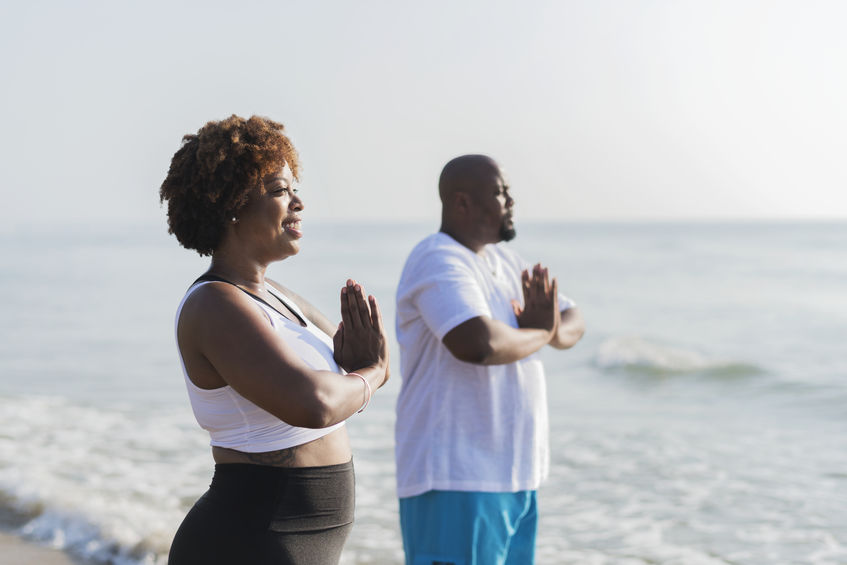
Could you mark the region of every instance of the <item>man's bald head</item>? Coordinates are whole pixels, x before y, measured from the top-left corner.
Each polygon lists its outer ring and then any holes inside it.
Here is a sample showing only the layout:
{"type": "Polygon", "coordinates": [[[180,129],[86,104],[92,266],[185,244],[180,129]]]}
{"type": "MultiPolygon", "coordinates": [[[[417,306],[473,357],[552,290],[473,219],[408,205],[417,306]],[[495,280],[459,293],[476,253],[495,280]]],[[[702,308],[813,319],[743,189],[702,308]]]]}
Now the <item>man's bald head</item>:
{"type": "Polygon", "coordinates": [[[464,155],[453,159],[444,166],[439,179],[439,195],[443,205],[448,205],[453,195],[457,192],[463,192],[475,198],[479,190],[492,175],[499,175],[499,167],[495,161],[486,155],[464,155]]]}
{"type": "Polygon", "coordinates": [[[442,203],[442,216],[441,231],[449,235],[473,251],[478,252],[486,244],[511,240],[515,235],[511,214],[514,201],[511,197],[501,169],[493,159],[484,155],[465,155],[453,159],[444,166],[439,181],[439,193],[442,203]]]}

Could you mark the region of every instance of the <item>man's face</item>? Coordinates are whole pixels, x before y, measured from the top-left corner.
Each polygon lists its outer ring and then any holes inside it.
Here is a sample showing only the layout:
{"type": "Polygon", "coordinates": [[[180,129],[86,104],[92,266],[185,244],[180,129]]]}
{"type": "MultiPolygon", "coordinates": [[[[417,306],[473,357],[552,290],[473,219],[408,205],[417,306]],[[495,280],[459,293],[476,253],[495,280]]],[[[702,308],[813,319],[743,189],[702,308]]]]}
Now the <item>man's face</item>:
{"type": "Polygon", "coordinates": [[[514,201],[509,192],[509,187],[505,180],[502,171],[494,164],[489,172],[483,176],[474,196],[474,203],[477,209],[477,215],[476,220],[486,241],[490,243],[512,240],[516,236],[512,215],[514,201]]]}

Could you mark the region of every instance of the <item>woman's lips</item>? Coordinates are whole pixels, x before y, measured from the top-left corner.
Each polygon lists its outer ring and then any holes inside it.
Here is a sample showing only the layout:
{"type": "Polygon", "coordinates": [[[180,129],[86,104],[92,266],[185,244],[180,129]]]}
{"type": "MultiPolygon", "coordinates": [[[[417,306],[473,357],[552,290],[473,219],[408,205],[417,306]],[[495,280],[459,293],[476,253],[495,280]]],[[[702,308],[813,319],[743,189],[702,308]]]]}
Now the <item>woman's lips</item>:
{"type": "Polygon", "coordinates": [[[283,228],[285,232],[297,238],[303,237],[303,234],[301,230],[301,219],[296,219],[298,220],[289,221],[283,224],[283,228]]]}

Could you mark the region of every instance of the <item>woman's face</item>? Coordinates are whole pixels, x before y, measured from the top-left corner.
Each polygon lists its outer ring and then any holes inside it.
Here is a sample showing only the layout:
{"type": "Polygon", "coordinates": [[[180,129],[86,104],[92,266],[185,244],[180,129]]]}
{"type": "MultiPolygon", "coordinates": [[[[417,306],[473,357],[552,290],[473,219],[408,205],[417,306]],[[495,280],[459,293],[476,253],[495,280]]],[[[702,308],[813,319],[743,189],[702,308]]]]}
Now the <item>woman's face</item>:
{"type": "Polygon", "coordinates": [[[252,195],[249,202],[241,211],[234,227],[239,237],[258,254],[257,259],[264,263],[286,258],[299,252],[299,239],[303,237],[301,229],[301,213],[304,208],[302,200],[297,196],[292,173],[287,163],[283,169],[275,173],[267,175],[263,178],[263,186],[252,195]]]}

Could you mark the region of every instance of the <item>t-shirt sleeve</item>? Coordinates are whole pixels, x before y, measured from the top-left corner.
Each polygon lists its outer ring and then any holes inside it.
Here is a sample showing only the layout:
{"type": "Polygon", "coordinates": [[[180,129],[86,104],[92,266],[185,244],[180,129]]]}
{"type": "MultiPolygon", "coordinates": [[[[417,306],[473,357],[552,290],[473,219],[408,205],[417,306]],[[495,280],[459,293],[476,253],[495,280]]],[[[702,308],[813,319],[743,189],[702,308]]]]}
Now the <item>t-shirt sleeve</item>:
{"type": "Polygon", "coordinates": [[[415,293],[414,302],[425,323],[439,341],[451,330],[467,320],[481,316],[493,316],[484,294],[471,268],[459,258],[445,254],[427,257],[426,269],[430,274],[419,286],[415,293]]]}
{"type": "Polygon", "coordinates": [[[576,307],[576,303],[570,298],[565,295],[560,291],[558,295],[560,313],[574,307],[576,307]]]}

